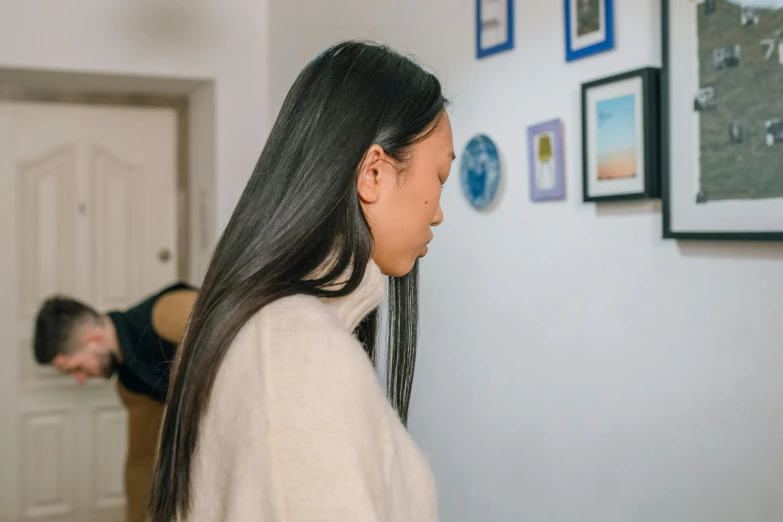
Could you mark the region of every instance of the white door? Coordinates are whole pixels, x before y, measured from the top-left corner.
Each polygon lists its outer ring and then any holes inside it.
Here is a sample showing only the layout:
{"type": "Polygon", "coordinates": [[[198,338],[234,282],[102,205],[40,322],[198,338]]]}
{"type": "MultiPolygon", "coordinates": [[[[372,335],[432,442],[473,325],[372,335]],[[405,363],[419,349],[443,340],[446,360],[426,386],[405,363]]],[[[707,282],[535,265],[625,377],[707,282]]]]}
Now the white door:
{"type": "Polygon", "coordinates": [[[177,279],[176,113],[169,109],[10,102],[0,103],[0,333],[0,522],[43,520],[66,522],[122,521],[124,513],[123,469],[126,443],[126,417],[112,382],[95,381],[80,389],[72,380],[34,362],[31,345],[35,312],[43,300],[54,293],[65,293],[90,304],[100,311],[120,310],[177,279]]]}

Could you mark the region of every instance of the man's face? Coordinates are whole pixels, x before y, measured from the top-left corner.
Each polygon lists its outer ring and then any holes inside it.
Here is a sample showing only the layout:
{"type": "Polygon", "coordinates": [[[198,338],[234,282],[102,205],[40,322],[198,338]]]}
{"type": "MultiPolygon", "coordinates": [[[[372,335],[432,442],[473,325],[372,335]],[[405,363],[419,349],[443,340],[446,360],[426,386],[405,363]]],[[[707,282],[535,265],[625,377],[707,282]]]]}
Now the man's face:
{"type": "Polygon", "coordinates": [[[110,378],[116,369],[117,363],[116,359],[109,349],[105,348],[102,342],[103,337],[99,331],[93,331],[85,334],[77,350],[71,354],[59,354],[53,359],[52,364],[60,373],[71,375],[80,386],[85,384],[89,378],[110,378]]]}

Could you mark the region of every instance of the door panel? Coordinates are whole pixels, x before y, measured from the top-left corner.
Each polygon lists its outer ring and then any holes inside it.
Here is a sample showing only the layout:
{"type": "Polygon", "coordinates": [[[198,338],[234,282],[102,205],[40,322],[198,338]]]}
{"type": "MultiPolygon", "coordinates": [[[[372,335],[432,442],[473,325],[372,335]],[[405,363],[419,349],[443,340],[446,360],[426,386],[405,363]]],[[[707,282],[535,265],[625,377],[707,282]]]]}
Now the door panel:
{"type": "Polygon", "coordinates": [[[124,453],[115,451],[117,447],[127,447],[127,415],[123,409],[112,403],[96,404],[92,409],[94,432],[92,465],[94,482],[93,486],[91,503],[93,510],[98,512],[109,511],[124,506],[124,453]]]}
{"type": "Polygon", "coordinates": [[[141,266],[144,240],[143,228],[138,225],[146,209],[136,207],[133,203],[140,200],[138,184],[144,182],[143,175],[139,169],[99,149],[91,149],[91,157],[93,226],[92,237],[94,241],[93,258],[97,264],[93,276],[94,302],[103,309],[121,306],[139,292],[134,287],[142,282],[141,266]]]}
{"type": "Polygon", "coordinates": [[[21,496],[24,500],[23,513],[23,520],[40,520],[55,517],[59,519],[76,514],[78,506],[76,481],[72,479],[76,471],[74,463],[75,454],[72,450],[75,445],[74,436],[76,420],[76,412],[73,405],[52,405],[47,408],[23,410],[20,419],[22,435],[21,440],[21,454],[23,458],[21,463],[22,487],[21,496]]]}
{"type": "Polygon", "coordinates": [[[50,151],[19,164],[18,169],[19,197],[19,223],[18,234],[20,278],[19,312],[22,319],[32,319],[41,301],[56,291],[75,293],[75,216],[70,210],[76,205],[76,147],[72,143],[50,151]]]}

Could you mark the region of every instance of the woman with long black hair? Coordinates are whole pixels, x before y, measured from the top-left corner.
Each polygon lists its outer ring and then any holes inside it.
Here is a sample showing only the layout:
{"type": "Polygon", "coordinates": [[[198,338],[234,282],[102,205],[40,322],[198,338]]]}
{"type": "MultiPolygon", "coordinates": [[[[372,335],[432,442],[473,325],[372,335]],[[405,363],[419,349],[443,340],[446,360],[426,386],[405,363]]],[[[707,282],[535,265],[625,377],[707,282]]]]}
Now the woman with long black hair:
{"type": "Polygon", "coordinates": [[[330,48],[306,66],[292,86],[253,173],[216,248],[173,369],[151,503],[152,521],[241,522],[313,522],[436,521],[437,513],[435,488],[430,468],[405,429],[416,353],[418,308],[417,260],[426,254],[433,228],[443,220],[439,197],[454,158],[451,129],[440,82],[409,59],[383,46],[347,41],[330,48]],[[383,393],[374,370],[378,308],[388,294],[387,394],[383,393]]]}

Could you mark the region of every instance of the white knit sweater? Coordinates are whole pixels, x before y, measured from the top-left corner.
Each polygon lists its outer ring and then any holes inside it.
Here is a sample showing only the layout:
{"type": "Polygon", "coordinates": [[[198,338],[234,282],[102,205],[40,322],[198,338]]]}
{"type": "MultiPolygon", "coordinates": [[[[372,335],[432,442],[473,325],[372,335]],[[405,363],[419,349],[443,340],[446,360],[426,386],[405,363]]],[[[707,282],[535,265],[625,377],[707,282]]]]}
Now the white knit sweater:
{"type": "Polygon", "coordinates": [[[379,305],[385,293],[385,281],[378,267],[371,262],[361,286],[348,297],[326,300],[301,295],[282,299],[264,308],[244,326],[232,344],[220,368],[202,425],[194,459],[192,490],[192,509],[186,520],[194,522],[433,522],[437,520],[436,490],[429,466],[388,402],[368,357],[352,333],[362,318],[379,305]]]}

